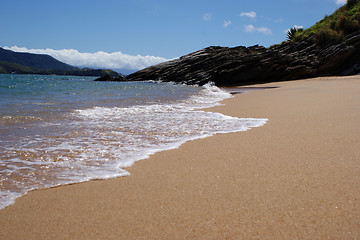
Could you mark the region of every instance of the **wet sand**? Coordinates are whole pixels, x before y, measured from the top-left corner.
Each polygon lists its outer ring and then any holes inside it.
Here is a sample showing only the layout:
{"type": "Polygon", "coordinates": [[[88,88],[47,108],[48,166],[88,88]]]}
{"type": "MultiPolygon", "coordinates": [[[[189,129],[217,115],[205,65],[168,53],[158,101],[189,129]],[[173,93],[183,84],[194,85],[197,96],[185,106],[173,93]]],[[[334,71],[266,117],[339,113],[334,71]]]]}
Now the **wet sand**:
{"type": "Polygon", "coordinates": [[[149,159],[138,162],[129,169],[131,176],[114,179],[94,181],[42,190],[36,190],[17,200],[15,204],[0,211],[0,239],[232,239],[360,239],[360,76],[322,78],[257,85],[253,87],[279,87],[240,94],[224,101],[225,105],[210,109],[227,115],[241,117],[269,118],[268,124],[245,132],[218,135],[204,139],[188,142],[177,149],[156,154],[149,159]]]}

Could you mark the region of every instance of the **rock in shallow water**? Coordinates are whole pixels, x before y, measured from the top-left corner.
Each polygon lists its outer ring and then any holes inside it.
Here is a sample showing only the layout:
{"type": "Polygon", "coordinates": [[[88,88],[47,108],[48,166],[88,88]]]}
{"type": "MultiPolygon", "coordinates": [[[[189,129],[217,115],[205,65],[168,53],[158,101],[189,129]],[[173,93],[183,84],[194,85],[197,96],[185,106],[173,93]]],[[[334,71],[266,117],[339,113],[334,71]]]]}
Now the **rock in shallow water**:
{"type": "Polygon", "coordinates": [[[111,77],[109,74],[105,74],[105,75],[94,80],[95,81],[115,81],[119,82],[120,81],[124,81],[124,77],[120,76],[115,77],[111,77]]]}

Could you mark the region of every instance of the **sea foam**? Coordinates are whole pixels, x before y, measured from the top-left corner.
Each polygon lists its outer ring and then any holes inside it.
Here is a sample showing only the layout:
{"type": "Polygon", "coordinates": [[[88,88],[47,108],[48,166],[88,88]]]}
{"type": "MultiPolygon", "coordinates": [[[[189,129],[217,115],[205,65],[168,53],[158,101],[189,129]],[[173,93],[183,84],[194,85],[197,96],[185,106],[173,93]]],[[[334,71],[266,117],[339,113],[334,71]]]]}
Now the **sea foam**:
{"type": "Polygon", "coordinates": [[[76,109],[60,120],[42,123],[41,127],[44,134],[32,136],[22,136],[15,146],[6,146],[3,151],[4,157],[0,164],[1,182],[3,187],[0,192],[0,209],[13,203],[15,199],[30,190],[98,179],[104,179],[125,176],[130,174],[125,168],[129,167],[136,161],[145,159],[157,152],[177,148],[182,144],[188,141],[207,137],[220,133],[226,133],[244,131],[254,127],[259,127],[266,123],[267,119],[229,117],[222,114],[203,111],[201,109],[218,105],[221,100],[232,97],[231,94],[208,83],[201,90],[187,98],[169,102],[159,102],[147,104],[135,104],[119,107],[110,107],[98,106],[82,109],[76,109]],[[20,176],[21,182],[17,181],[20,176]]]}

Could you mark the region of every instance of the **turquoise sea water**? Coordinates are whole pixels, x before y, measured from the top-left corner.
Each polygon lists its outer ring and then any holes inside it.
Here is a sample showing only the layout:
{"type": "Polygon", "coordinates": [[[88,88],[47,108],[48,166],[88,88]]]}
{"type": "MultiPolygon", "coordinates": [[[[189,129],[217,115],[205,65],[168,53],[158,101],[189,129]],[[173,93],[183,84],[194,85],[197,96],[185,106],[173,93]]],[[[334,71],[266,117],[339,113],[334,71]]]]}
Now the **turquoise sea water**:
{"type": "Polygon", "coordinates": [[[94,77],[23,75],[0,75],[0,209],[12,204],[16,198],[30,190],[50,187],[70,183],[124,176],[129,174],[124,168],[131,166],[136,161],[147,158],[156,152],[179,147],[183,143],[189,140],[203,138],[218,133],[243,131],[265,124],[266,119],[236,118],[216,113],[203,112],[199,109],[217,105],[221,100],[232,97],[229,93],[210,85],[201,87],[151,82],[94,82],[94,77]]]}

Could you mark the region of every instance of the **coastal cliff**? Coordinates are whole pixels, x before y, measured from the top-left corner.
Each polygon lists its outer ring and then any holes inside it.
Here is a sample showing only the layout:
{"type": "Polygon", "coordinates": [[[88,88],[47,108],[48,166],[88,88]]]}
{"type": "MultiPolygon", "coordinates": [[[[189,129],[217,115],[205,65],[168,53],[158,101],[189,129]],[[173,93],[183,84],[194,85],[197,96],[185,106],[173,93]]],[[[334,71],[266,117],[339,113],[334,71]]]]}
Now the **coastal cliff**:
{"type": "Polygon", "coordinates": [[[159,81],[202,85],[212,81],[218,86],[244,85],[248,84],[290,80],[313,77],[337,75],[341,76],[358,74],[360,70],[360,0],[350,1],[331,16],[325,18],[309,29],[299,31],[295,29],[286,42],[267,48],[258,45],[250,47],[209,47],[181,57],[177,59],[146,68],[127,76],[125,81],[161,80],[159,81]]]}

